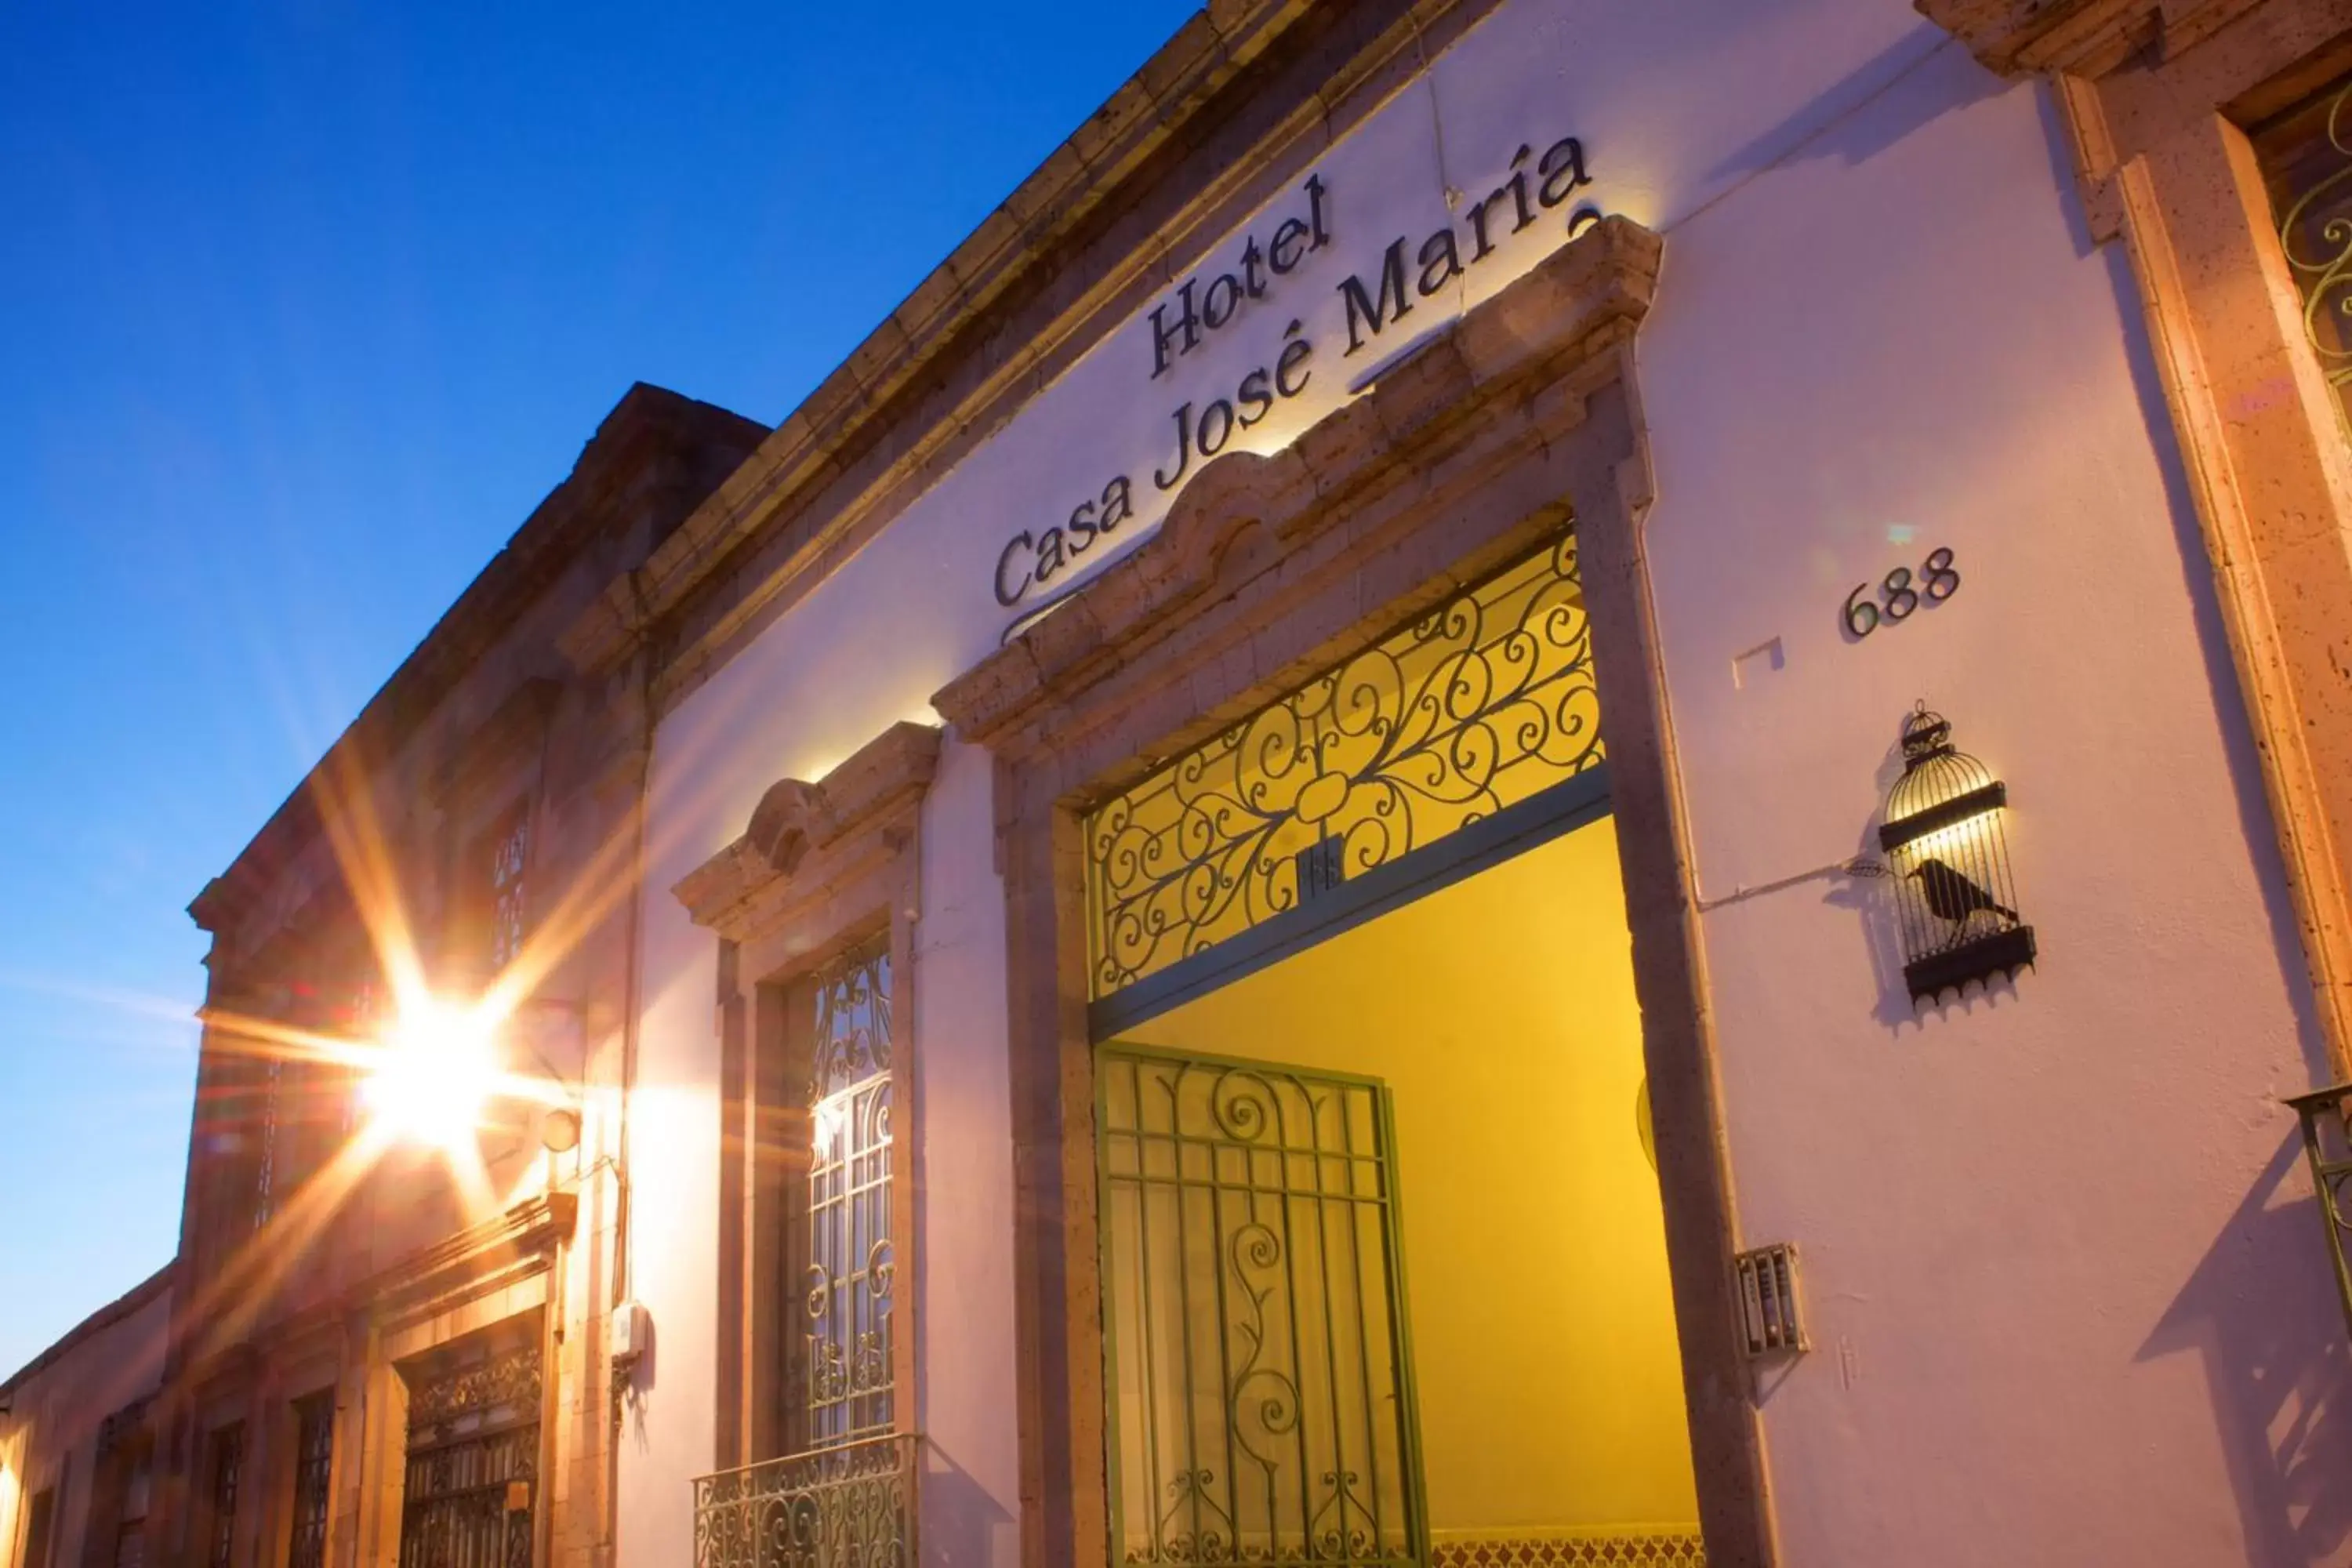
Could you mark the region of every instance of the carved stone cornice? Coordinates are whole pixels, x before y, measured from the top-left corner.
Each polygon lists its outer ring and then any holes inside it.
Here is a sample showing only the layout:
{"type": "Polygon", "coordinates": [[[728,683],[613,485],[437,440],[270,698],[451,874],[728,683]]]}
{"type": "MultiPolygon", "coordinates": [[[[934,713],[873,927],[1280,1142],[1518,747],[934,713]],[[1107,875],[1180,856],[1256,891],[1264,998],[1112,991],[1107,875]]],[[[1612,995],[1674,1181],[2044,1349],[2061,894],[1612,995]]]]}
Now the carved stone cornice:
{"type": "Polygon", "coordinates": [[[1609,216],[1380,374],[1376,384],[1273,455],[1234,453],[1210,462],[1176,500],[1158,531],[936,695],[932,703],[965,738],[1015,753],[1045,733],[1032,721],[1182,627],[1186,608],[1234,592],[1265,565],[1262,556],[1287,552],[1340,524],[1370,498],[1402,485],[1425,483],[1477,437],[1484,408],[1573,384],[1585,365],[1605,362],[1632,337],[1653,300],[1661,253],[1660,238],[1625,217],[1609,216]],[[1262,528],[1265,548],[1243,548],[1244,534],[1262,528]]]}
{"type": "Polygon", "coordinates": [[[340,1313],[363,1309],[383,1316],[472,1286],[501,1272],[529,1272],[541,1267],[554,1246],[573,1234],[578,1206],[577,1193],[559,1190],[524,1200],[501,1214],[450,1236],[351,1288],[337,1304],[340,1313]]]}
{"type": "Polygon", "coordinates": [[[677,883],[672,889],[696,922],[732,941],[750,941],[794,904],[855,880],[897,856],[911,841],[919,803],[936,768],[941,734],[936,726],[900,721],[814,783],[785,778],[771,786],[752,813],[745,833],[677,883]]]}
{"type": "Polygon", "coordinates": [[[546,1269],[556,1246],[574,1236],[579,1206],[577,1192],[559,1190],[524,1199],[500,1213],[452,1234],[346,1286],[228,1342],[216,1338],[217,1314],[205,1315],[200,1301],[185,1302],[174,1327],[172,1380],[180,1388],[201,1391],[206,1384],[235,1385],[253,1369],[306,1340],[330,1343],[352,1320],[399,1320],[511,1285],[546,1269]]]}
{"type": "Polygon", "coordinates": [[[2208,37],[2264,0],[1915,0],[1916,11],[1963,41],[1979,60],[2002,76],[2017,77],[2049,71],[2097,79],[2152,46],[2164,54],[2176,53],[2208,37]]]}

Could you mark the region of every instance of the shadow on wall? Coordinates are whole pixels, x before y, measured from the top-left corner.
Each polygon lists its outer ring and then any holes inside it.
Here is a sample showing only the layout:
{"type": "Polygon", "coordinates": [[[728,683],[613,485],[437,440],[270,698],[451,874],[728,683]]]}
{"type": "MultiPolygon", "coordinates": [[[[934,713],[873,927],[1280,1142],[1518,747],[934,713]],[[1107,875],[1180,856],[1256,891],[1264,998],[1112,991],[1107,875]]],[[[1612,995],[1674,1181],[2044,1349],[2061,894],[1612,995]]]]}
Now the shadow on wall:
{"type": "Polygon", "coordinates": [[[2305,1568],[2336,1561],[2352,1531],[2352,1353],[2347,1353],[2347,1325],[2323,1267],[2325,1243],[2314,1197],[2305,1179],[2299,1132],[2290,1132],[2137,1353],[2142,1363],[2187,1350],[2200,1351],[2240,1511],[2251,1568],[2305,1568]]]}
{"type": "Polygon", "coordinates": [[[1739,182],[1775,167],[1814,159],[1833,159],[1847,166],[1857,165],[1901,142],[1936,118],[1965,104],[2005,91],[2007,84],[1966,57],[1958,42],[1931,24],[1923,23],[1807,102],[1799,111],[1728,154],[1707,172],[1707,182],[1739,182]],[[1970,72],[1969,97],[1956,102],[1944,94],[1915,93],[1897,102],[1895,113],[1869,116],[1860,113],[1940,55],[1950,54],[1970,72]]]}
{"type": "Polygon", "coordinates": [[[923,1528],[917,1546],[923,1568],[987,1568],[992,1563],[1018,1561],[1020,1542],[1012,1537],[1013,1518],[978,1480],[940,1447],[927,1440],[923,1447],[920,1502],[923,1528]]]}
{"type": "Polygon", "coordinates": [[[616,1406],[616,1418],[625,1412],[625,1418],[640,1456],[648,1452],[650,1441],[646,1420],[650,1396],[657,1384],[659,1344],[658,1330],[649,1319],[646,1322],[646,1344],[635,1360],[625,1373],[616,1369],[611,1395],[616,1406]]]}
{"type": "Polygon", "coordinates": [[[2299,961],[2303,941],[2248,711],[2232,658],[2211,563],[2153,347],[2138,302],[2138,287],[2121,243],[2105,247],[2105,258],[2112,289],[2126,325],[2125,346],[2145,431],[2162,468],[2168,505],[2210,696],[2220,724],[2238,813],[2237,830],[2257,874],[2266,916],[2297,1022],[2299,1043],[2315,1086],[2336,1079],[2307,973],[2299,961]]]}

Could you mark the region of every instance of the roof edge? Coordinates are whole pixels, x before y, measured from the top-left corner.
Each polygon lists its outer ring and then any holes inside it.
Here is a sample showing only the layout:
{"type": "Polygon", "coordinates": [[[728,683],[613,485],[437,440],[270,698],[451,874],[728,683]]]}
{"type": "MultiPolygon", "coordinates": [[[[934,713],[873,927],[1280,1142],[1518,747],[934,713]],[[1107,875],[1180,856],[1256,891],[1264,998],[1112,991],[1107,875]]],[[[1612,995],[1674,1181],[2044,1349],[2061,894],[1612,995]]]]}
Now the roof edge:
{"type": "Polygon", "coordinates": [[[90,1313],[0,1384],[0,1395],[6,1395],[62,1358],[74,1348],[146,1307],[169,1289],[177,1271],[179,1259],[175,1257],[121,1296],[90,1313]]]}
{"type": "MultiPolygon", "coordinates": [[[[896,399],[938,364],[968,347],[967,335],[1008,293],[1058,258],[1057,244],[1087,223],[1137,170],[1171,145],[1181,144],[1219,104],[1221,93],[1318,7],[1311,0],[1213,0],[1192,16],[1027,176],[794,408],[750,458],[638,569],[614,584],[562,638],[568,654],[583,669],[607,669],[619,663],[650,629],[684,605],[807,481],[826,472],[831,454],[872,423],[897,418],[896,399]]],[[[1450,10],[1457,0],[1421,0],[1406,8],[1414,17],[1450,10]]]]}
{"type": "Polygon", "coordinates": [[[450,655],[467,637],[499,626],[541,585],[534,567],[569,559],[583,533],[592,532],[599,520],[583,503],[588,494],[620,469],[644,441],[699,427],[741,437],[750,456],[770,427],[732,411],[641,380],[634,383],[604,415],[564,477],[550,489],[399,663],[222,872],[209,880],[186,908],[198,928],[217,934],[240,916],[257,881],[275,873],[320,830],[311,784],[322,771],[371,742],[400,709],[437,701],[461,678],[471,662],[450,655]]]}

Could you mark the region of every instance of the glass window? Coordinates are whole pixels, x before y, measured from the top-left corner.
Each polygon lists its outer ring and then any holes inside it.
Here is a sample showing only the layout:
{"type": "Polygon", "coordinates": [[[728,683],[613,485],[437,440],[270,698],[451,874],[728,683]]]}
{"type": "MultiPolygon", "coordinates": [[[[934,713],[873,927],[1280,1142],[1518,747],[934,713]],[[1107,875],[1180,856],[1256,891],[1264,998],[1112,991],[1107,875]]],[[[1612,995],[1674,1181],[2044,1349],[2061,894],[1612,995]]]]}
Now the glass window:
{"type": "Polygon", "coordinates": [[[894,1425],[891,1317],[895,1263],[892,1231],[891,964],[887,938],[845,954],[814,975],[806,993],[813,1028],[809,1087],[811,1144],[798,1287],[786,1296],[802,1303],[805,1448],[826,1447],[889,1433],[894,1425]]]}
{"type": "Polygon", "coordinates": [[[529,818],[527,810],[518,806],[493,837],[489,872],[490,912],[490,963],[493,971],[500,970],[520,954],[526,929],[526,894],[525,873],[529,847],[529,818]]]}

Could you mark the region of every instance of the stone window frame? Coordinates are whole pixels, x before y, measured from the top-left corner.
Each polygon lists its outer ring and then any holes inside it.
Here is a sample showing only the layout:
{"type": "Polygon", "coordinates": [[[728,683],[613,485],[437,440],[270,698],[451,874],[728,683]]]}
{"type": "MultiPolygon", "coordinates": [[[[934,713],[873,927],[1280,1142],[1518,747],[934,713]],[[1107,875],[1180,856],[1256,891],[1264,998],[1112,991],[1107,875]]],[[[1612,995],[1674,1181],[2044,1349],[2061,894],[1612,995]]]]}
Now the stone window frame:
{"type": "Polygon", "coordinates": [[[54,1568],[57,1554],[58,1506],[68,1478],[63,1464],[45,1486],[26,1489],[21,1515],[23,1522],[17,1545],[19,1568],[54,1568]]]}
{"type": "Polygon", "coordinates": [[[1013,1117],[1024,1563],[1105,1568],[1109,1550],[1082,817],[1173,754],[1576,521],[1625,888],[1702,1525],[1716,1568],[1777,1563],[1759,1411],[1734,1332],[1732,1261],[1737,1236],[1689,855],[1641,532],[1651,492],[1631,345],[1654,290],[1661,241],[1624,217],[1608,217],[1465,315],[1277,455],[1224,455],[1198,473],[1156,532],[932,700],[958,733],[996,756],[998,862],[1004,877],[1013,1117]]]}
{"type": "Polygon", "coordinates": [[[920,903],[919,810],[938,764],[941,733],[936,726],[899,721],[814,782],[783,778],[766,790],[742,835],[675,885],[673,894],[719,942],[716,1005],[720,1045],[718,1357],[713,1468],[724,1470],[783,1456],[787,1436],[782,1246],[791,1173],[779,1162],[755,1158],[805,1112],[804,1082],[794,1081],[786,1044],[787,1011],[792,988],[831,960],[887,932],[892,977],[893,1176],[891,1223],[898,1289],[893,1301],[894,1429],[912,1434],[920,1316],[919,1199],[922,1187],[914,929],[920,903]]]}
{"type": "Polygon", "coordinates": [[[352,1467],[348,1479],[338,1478],[332,1528],[349,1532],[356,1542],[352,1559],[340,1555],[331,1537],[328,1563],[397,1564],[405,1479],[408,1386],[403,1369],[471,1336],[488,1333],[527,1334],[539,1340],[542,1383],[537,1490],[533,1500],[534,1564],[545,1568],[555,1561],[554,1527],[567,1375],[574,1379],[572,1396],[584,1401],[593,1384],[581,1361],[570,1357],[562,1330],[568,1263],[578,1221],[578,1194],[562,1191],[538,1195],[463,1230],[360,1285],[352,1295],[369,1304],[340,1361],[339,1395],[356,1394],[344,1416],[352,1467]]]}
{"type": "Polygon", "coordinates": [[[2352,0],[1916,0],[1917,10],[1960,38],[1985,66],[2008,78],[2050,76],[2092,243],[2123,242],[2207,551],[2227,640],[2254,740],[2321,1027],[2337,1077],[2352,1077],[2352,459],[2333,392],[2300,329],[2301,302],[2289,273],[2249,131],[2352,68],[2352,0]]]}

